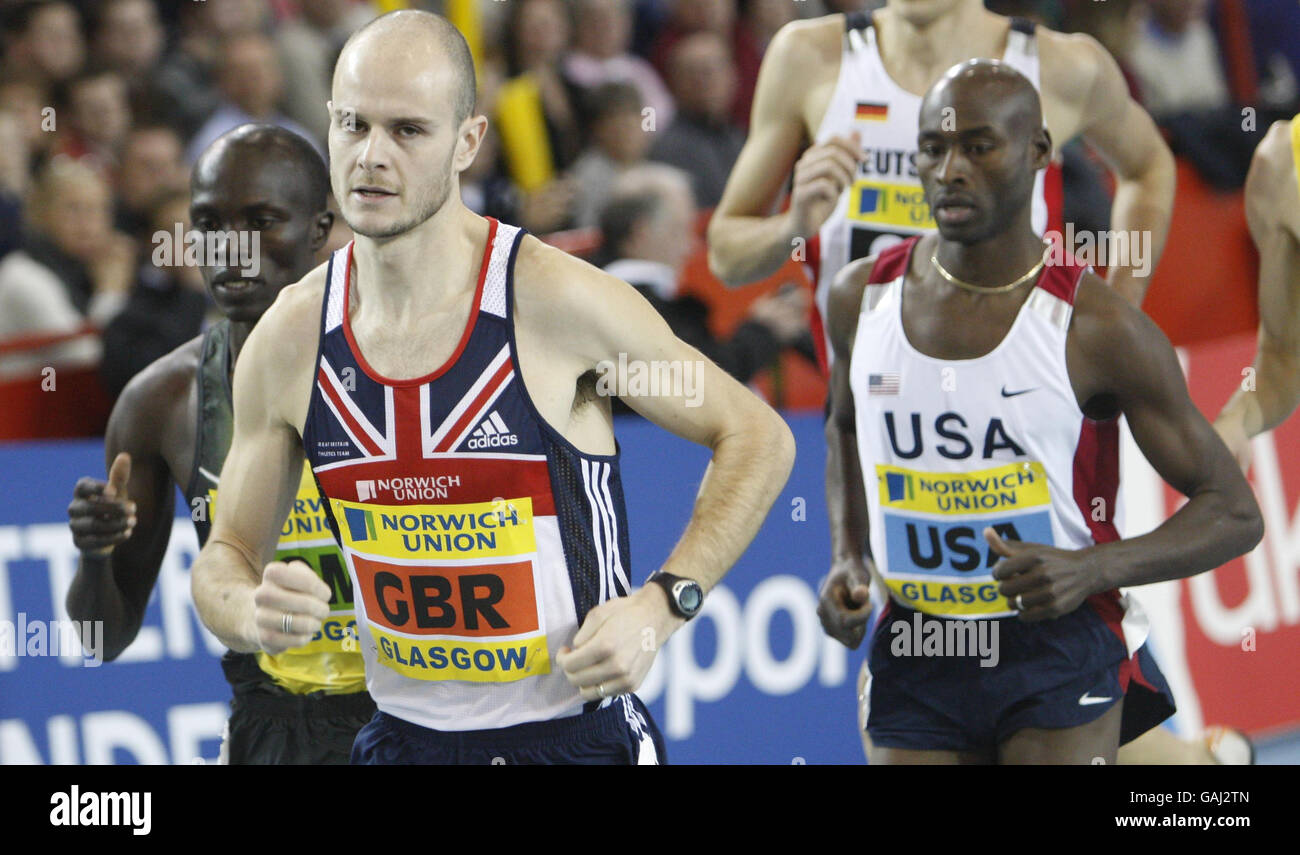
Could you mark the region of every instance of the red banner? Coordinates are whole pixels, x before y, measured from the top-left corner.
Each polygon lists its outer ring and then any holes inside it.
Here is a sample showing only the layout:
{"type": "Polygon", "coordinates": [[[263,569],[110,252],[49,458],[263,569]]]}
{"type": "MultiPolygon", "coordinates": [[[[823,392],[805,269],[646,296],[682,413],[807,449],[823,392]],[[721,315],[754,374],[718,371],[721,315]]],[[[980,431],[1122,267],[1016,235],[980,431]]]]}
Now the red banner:
{"type": "MultiPolygon", "coordinates": [[[[1224,723],[1253,733],[1300,725],[1300,560],[1300,417],[1293,417],[1273,432],[1256,438],[1250,478],[1265,522],[1264,539],[1253,552],[1214,571],[1168,585],[1139,589],[1138,596],[1150,614],[1157,657],[1177,694],[1183,726],[1224,723]]],[[[1211,421],[1239,385],[1251,379],[1256,336],[1251,334],[1196,345],[1180,350],[1194,403],[1211,421]]],[[[1154,508],[1143,507],[1143,497],[1164,496],[1163,517],[1169,517],[1185,501],[1181,495],[1159,481],[1139,455],[1128,453],[1123,464],[1128,516],[1124,536],[1135,536],[1159,521],[1150,517],[1154,508]]]]}

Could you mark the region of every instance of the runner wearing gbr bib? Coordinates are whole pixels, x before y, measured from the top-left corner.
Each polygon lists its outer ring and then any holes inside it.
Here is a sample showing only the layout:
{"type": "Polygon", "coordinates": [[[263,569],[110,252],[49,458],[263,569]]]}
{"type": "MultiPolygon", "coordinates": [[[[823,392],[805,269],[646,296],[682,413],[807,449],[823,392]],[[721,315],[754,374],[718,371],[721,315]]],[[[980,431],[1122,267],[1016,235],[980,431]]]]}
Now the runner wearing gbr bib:
{"type": "Polygon", "coordinates": [[[473,61],[463,38],[443,17],[402,10],[382,17],[355,33],[339,56],[331,104],[330,156],[332,188],[356,241],[282,295],[249,339],[235,377],[235,431],[222,482],[222,512],[192,572],[196,604],[205,623],[234,649],[279,652],[316,630],[327,613],[325,584],[299,564],[264,563],[302,466],[304,446],[352,576],[368,685],[380,711],[358,736],[351,760],[362,763],[643,763],[663,761],[663,745],[645,707],[633,695],[665,641],[694,614],[758,530],[793,463],[793,437],[777,414],[672,333],[632,287],[505,224],[476,216],[461,203],[457,176],[473,162],[488,122],[474,111],[473,61]],[[623,399],[649,420],[712,449],[713,457],[682,540],[649,584],[638,587],[632,574],[609,401],[599,380],[615,365],[695,363],[698,396],[670,383],[623,399]]]}

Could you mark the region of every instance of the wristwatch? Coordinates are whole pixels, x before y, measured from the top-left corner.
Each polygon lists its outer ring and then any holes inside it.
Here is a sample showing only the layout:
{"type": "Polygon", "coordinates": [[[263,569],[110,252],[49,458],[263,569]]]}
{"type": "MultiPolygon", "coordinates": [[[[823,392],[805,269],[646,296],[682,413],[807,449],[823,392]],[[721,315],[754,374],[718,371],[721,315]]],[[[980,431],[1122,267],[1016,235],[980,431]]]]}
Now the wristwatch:
{"type": "Polygon", "coordinates": [[[659,585],[666,592],[671,607],[675,614],[684,619],[689,620],[698,614],[703,605],[704,595],[702,587],[693,580],[659,571],[651,575],[647,581],[659,585]]]}

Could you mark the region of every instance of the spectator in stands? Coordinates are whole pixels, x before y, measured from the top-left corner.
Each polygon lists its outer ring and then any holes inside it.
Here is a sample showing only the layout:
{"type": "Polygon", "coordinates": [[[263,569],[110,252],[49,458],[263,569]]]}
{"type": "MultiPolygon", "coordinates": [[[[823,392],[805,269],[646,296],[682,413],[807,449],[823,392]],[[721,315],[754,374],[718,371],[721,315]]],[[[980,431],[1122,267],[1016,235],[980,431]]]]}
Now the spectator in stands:
{"type": "Polygon", "coordinates": [[[0,11],[4,19],[3,32],[4,60],[0,76],[7,80],[30,80],[45,89],[69,78],[82,67],[85,51],[79,14],[74,6],[61,0],[23,0],[0,11]]]}
{"type": "Polygon", "coordinates": [[[748,28],[738,25],[736,0],[672,0],[670,17],[653,46],[650,59],[662,76],[670,82],[670,88],[676,98],[680,97],[679,90],[671,83],[673,50],[682,39],[698,33],[711,33],[718,37],[730,51],[732,100],[727,103],[727,116],[741,128],[746,128],[761,60],[761,54],[748,28]]]}
{"type": "Polygon", "coordinates": [[[42,163],[57,141],[56,134],[46,131],[43,127],[57,126],[56,117],[42,88],[32,81],[16,80],[0,80],[0,109],[9,113],[18,121],[19,129],[25,143],[29,158],[29,173],[42,163]]]}
{"type": "Polygon", "coordinates": [[[1300,4],[1292,0],[1253,0],[1245,4],[1249,17],[1250,41],[1255,54],[1260,99],[1271,107],[1290,115],[1300,109],[1300,4]]]}
{"type": "MultiPolygon", "coordinates": [[[[44,170],[31,187],[25,207],[28,228],[23,249],[11,252],[0,264],[0,340],[35,334],[74,332],[88,323],[104,325],[121,309],[136,274],[136,246],[129,237],[113,230],[111,198],[108,187],[93,168],[73,160],[56,158],[44,170]]],[[[37,353],[4,359],[4,371],[11,373],[31,370],[56,360],[91,364],[99,355],[98,340],[81,340],[37,353]]]]}
{"type": "Polygon", "coordinates": [[[278,49],[286,87],[285,114],[307,129],[313,141],[324,142],[330,126],[326,104],[329,99],[334,64],[343,44],[352,33],[374,17],[374,9],[367,3],[356,3],[351,0],[299,0],[300,15],[284,22],[278,27],[274,37],[278,49]]]}
{"type": "Polygon", "coordinates": [[[574,186],[573,223],[578,227],[591,227],[597,224],[600,208],[609,197],[615,180],[622,171],[643,160],[651,141],[651,134],[643,129],[643,102],[638,91],[633,85],[625,83],[608,83],[599,87],[590,98],[591,109],[590,144],[573,164],[569,175],[574,186]]]}
{"type": "Polygon", "coordinates": [[[328,157],[321,144],[306,129],[278,112],[277,105],[283,92],[283,77],[273,45],[269,38],[258,33],[246,33],[227,40],[221,47],[216,75],[218,87],[222,99],[218,107],[190,141],[185,158],[190,164],[219,137],[238,126],[248,123],[261,122],[281,126],[308,139],[324,159],[328,157]]]}
{"type": "Polygon", "coordinates": [[[513,183],[501,164],[499,134],[490,124],[473,163],[459,176],[463,203],[476,213],[519,225],[536,234],[543,234],[560,229],[568,222],[570,210],[574,201],[574,184],[566,179],[557,179],[531,193],[526,193],[513,183]]]}
{"type": "Polygon", "coordinates": [[[1179,113],[1220,108],[1229,104],[1230,97],[1215,37],[1206,17],[1207,0],[1145,0],[1146,16],[1126,59],[1137,78],[1143,103],[1156,120],[1179,113]]]}
{"type": "Polygon", "coordinates": [[[512,78],[525,73],[530,76],[538,88],[547,129],[547,134],[556,169],[564,170],[575,160],[583,145],[576,89],[565,78],[562,72],[562,61],[570,46],[572,29],[568,10],[563,0],[517,0],[511,4],[505,31],[505,48],[506,74],[512,78]]]}
{"type": "Polygon", "coordinates": [[[669,78],[678,106],[677,116],[670,127],[655,136],[649,155],[649,159],[670,164],[691,175],[697,205],[707,209],[716,206],[725,188],[727,179],[745,141],[745,134],[729,121],[736,87],[736,78],[727,44],[713,32],[698,32],[676,41],[669,60],[669,78]]]}
{"type": "Polygon", "coordinates": [[[165,34],[153,0],[103,0],[93,9],[90,24],[92,61],[117,73],[125,83],[133,113],[140,118],[153,117],[158,97],[155,87],[157,73],[165,43],[165,34]]]}
{"type": "Polygon", "coordinates": [[[1208,23],[1206,0],[1147,0],[1142,4],[1145,16],[1127,54],[1127,63],[1135,75],[1142,102],[1157,123],[1168,133],[1171,150],[1191,160],[1206,180],[1222,190],[1238,189],[1243,185],[1253,152],[1273,116],[1258,115],[1253,131],[1243,123],[1241,110],[1232,102],[1214,33],[1208,23]]]}
{"type": "MultiPolygon", "coordinates": [[[[764,54],[769,43],[779,29],[799,17],[796,7],[787,0],[741,0],[741,23],[749,32],[749,36],[758,50],[760,57],[764,54]]],[[[737,99],[738,104],[744,99],[737,99]]]]}
{"type": "Polygon", "coordinates": [[[125,81],[115,72],[105,68],[87,68],[79,72],[59,87],[57,99],[59,144],[55,152],[86,162],[108,177],[117,164],[121,145],[130,129],[132,119],[125,81]]]}
{"type": "Polygon", "coordinates": [[[0,260],[21,244],[22,212],[22,201],[28,190],[30,179],[28,147],[24,136],[20,119],[4,109],[0,109],[0,260]]]}
{"type": "MultiPolygon", "coordinates": [[[[199,268],[182,264],[167,266],[155,266],[150,253],[141,265],[138,280],[124,307],[104,330],[101,375],[110,397],[115,399],[131,378],[154,361],[193,338],[200,332],[209,304],[199,268]]],[[[154,201],[151,212],[151,231],[172,235],[178,222],[184,231],[189,231],[189,193],[187,189],[166,189],[154,201]]]]}
{"type": "Polygon", "coordinates": [[[152,224],[153,209],[159,198],[188,188],[188,170],[183,160],[183,148],[180,140],[174,131],[162,124],[134,128],[125,140],[114,184],[116,203],[115,220],[119,229],[146,243],[154,228],[152,224]]]}
{"type": "Polygon", "coordinates": [[[260,3],[241,0],[221,0],[221,2],[182,2],[179,7],[179,36],[176,47],[159,66],[156,85],[157,99],[151,112],[151,119],[172,125],[188,141],[219,106],[220,96],[215,84],[215,69],[223,43],[238,36],[261,32],[266,8],[260,3]]]}
{"type": "Polygon", "coordinates": [[[670,94],[653,66],[645,60],[629,52],[632,18],[628,0],[573,0],[574,19],[576,23],[574,49],[564,60],[564,71],[567,78],[587,92],[592,92],[603,84],[613,82],[632,83],[640,94],[642,105],[652,108],[657,127],[666,127],[671,122],[675,108],[670,94]]]}
{"type": "Polygon", "coordinates": [[[699,246],[695,231],[696,212],[688,177],[679,170],[660,164],[642,164],[622,175],[599,218],[603,239],[602,256],[605,271],[633,285],[665,319],[675,335],[703,353],[742,383],[775,361],[783,347],[796,345],[807,333],[808,296],[804,290],[794,290],[763,297],[754,303],[747,318],[728,338],[715,337],[709,326],[709,307],[698,298],[681,294],[678,286],[686,260],[699,246]]]}

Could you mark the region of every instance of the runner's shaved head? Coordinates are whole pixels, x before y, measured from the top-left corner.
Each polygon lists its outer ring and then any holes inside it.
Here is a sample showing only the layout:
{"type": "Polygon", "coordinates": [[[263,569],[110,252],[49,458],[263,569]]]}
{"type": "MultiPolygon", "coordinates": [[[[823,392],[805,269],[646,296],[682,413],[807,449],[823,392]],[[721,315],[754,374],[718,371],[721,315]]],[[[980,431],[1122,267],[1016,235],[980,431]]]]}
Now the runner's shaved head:
{"type": "Polygon", "coordinates": [[[194,166],[191,182],[194,188],[214,186],[221,180],[221,173],[229,168],[229,164],[237,160],[241,163],[237,168],[247,170],[252,163],[259,165],[270,161],[294,180],[296,195],[293,201],[314,214],[325,211],[330,188],[328,172],[321,156],[305,138],[284,128],[267,124],[246,124],[227,132],[202,153],[194,166]]]}
{"type": "Polygon", "coordinates": [[[1041,102],[1037,90],[1028,79],[1011,66],[998,60],[984,59],[972,59],[951,67],[927,92],[922,105],[923,112],[929,107],[952,107],[960,117],[963,106],[974,103],[997,104],[997,110],[991,113],[1000,120],[1001,128],[1011,137],[1027,137],[1043,127],[1041,102]]]}
{"type": "Polygon", "coordinates": [[[1050,163],[1053,143],[1043,123],[1040,99],[1032,83],[1010,66],[995,60],[975,59],[953,66],[925,94],[919,115],[917,170],[940,232],[949,240],[977,243],[1009,228],[1019,228],[1018,218],[1032,218],[1032,196],[1038,172],[1050,163]]]}
{"type": "Polygon", "coordinates": [[[335,86],[341,73],[355,72],[364,65],[377,60],[387,63],[391,74],[401,76],[416,74],[428,69],[431,63],[443,63],[450,67],[452,80],[450,85],[455,118],[458,123],[473,114],[476,104],[476,78],[472,54],[462,34],[444,17],[424,11],[402,10],[382,15],[359,29],[345,43],[335,67],[335,86]]]}

